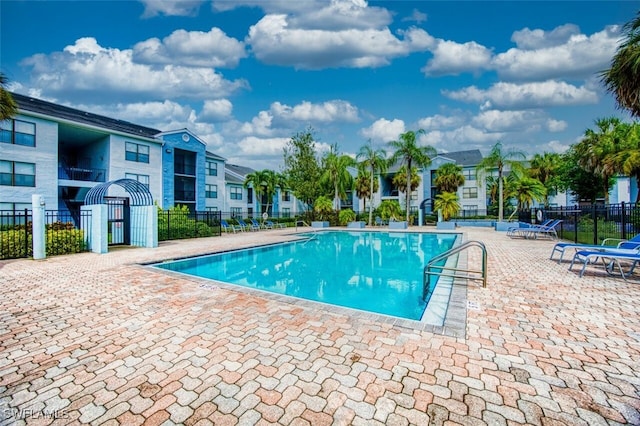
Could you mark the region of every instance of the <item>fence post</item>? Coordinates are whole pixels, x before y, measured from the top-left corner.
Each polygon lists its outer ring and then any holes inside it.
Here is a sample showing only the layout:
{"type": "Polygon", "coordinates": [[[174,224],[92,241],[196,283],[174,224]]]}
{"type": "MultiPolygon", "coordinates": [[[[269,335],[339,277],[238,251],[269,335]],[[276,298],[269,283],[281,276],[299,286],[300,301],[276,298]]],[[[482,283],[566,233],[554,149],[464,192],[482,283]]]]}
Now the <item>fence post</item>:
{"type": "Polygon", "coordinates": [[[625,240],[627,239],[626,224],[626,207],[625,202],[621,202],[621,227],[622,227],[621,231],[622,233],[621,237],[624,241],[625,240]]]}
{"type": "Polygon", "coordinates": [[[592,204],[592,209],[593,229],[593,244],[596,245],[598,244],[597,239],[598,233],[597,212],[596,204],[592,204]]]}
{"type": "Polygon", "coordinates": [[[33,259],[44,259],[46,256],[46,246],[45,241],[46,236],[45,225],[45,200],[43,196],[38,194],[32,194],[32,229],[33,259]]]}
{"type": "Polygon", "coordinates": [[[578,229],[579,221],[578,210],[578,206],[575,206],[574,210],[573,208],[574,222],[574,243],[578,243],[578,229]]]}
{"type": "MultiPolygon", "coordinates": [[[[28,257],[29,249],[29,209],[25,207],[24,212],[24,257],[28,257]]],[[[15,210],[13,213],[13,220],[12,224],[14,225],[19,222],[16,221],[18,217],[15,210]]]]}

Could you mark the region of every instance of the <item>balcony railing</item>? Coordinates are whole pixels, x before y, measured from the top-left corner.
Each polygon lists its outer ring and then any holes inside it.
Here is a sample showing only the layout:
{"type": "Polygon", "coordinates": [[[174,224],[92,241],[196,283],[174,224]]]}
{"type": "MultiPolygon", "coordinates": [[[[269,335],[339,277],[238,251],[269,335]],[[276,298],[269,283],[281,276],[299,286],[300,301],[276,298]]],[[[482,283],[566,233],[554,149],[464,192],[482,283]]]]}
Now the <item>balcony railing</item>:
{"type": "Polygon", "coordinates": [[[58,178],[60,179],[80,181],[99,182],[105,182],[106,178],[106,169],[79,168],[81,167],[58,167],[58,178]]]}

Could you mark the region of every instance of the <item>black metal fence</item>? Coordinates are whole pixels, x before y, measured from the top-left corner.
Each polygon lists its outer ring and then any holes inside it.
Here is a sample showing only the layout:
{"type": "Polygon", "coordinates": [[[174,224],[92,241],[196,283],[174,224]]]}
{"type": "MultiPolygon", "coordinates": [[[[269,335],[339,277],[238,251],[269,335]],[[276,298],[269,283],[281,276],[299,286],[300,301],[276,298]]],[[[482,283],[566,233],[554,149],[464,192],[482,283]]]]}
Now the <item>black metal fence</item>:
{"type": "MultiPolygon", "coordinates": [[[[88,239],[90,229],[87,228],[91,222],[91,211],[86,211],[81,212],[80,220],[86,225],[84,229],[80,229],[79,223],[76,222],[69,211],[61,211],[47,210],[45,214],[45,252],[47,256],[84,252],[89,250],[88,239]]],[[[0,259],[28,258],[33,256],[33,228],[32,224],[33,216],[31,209],[17,211],[9,210],[0,211],[0,259]]]]}
{"type": "Polygon", "coordinates": [[[158,212],[158,240],[161,241],[180,239],[204,237],[217,236],[221,235],[221,212],[195,212],[166,210],[158,212]]]}
{"type": "Polygon", "coordinates": [[[563,220],[557,228],[560,238],[586,244],[601,244],[606,238],[623,239],[629,239],[640,233],[640,206],[630,203],[621,203],[619,204],[559,207],[544,209],[534,209],[521,212],[519,220],[529,222],[540,222],[547,219],[558,219],[563,220]]]}

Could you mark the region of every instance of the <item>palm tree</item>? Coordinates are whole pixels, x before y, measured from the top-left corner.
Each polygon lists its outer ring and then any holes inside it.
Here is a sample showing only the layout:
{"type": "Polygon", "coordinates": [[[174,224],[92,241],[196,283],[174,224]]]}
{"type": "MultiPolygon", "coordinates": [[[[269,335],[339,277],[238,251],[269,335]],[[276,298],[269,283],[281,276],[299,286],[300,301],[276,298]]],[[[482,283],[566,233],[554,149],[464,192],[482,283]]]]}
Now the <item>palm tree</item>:
{"type": "MultiPolygon", "coordinates": [[[[359,163],[358,174],[355,180],[355,190],[358,198],[363,199],[364,203],[364,211],[367,211],[367,199],[372,199],[372,194],[375,194],[379,189],[379,183],[378,179],[371,180],[371,175],[370,171],[362,167],[362,163],[359,163]],[[373,193],[371,190],[371,182],[373,182],[373,193]]],[[[369,206],[372,206],[372,202],[370,202],[369,206]]],[[[372,208],[368,209],[372,212],[372,208]]]]}
{"type": "Polygon", "coordinates": [[[333,189],[334,209],[339,211],[340,207],[340,202],[342,198],[346,197],[346,191],[352,188],[353,184],[353,178],[347,167],[352,167],[356,165],[355,159],[347,155],[339,155],[337,152],[337,146],[332,146],[330,151],[323,160],[323,172],[320,179],[321,184],[325,184],[329,186],[333,189]]]}
{"type": "MultiPolygon", "coordinates": [[[[410,188],[412,167],[428,167],[431,163],[431,158],[437,154],[436,150],[430,146],[417,146],[416,135],[426,133],[422,128],[417,131],[408,131],[399,135],[399,140],[389,142],[388,144],[395,150],[388,161],[393,164],[400,160],[407,167],[406,188],[410,188]]],[[[406,191],[406,220],[409,224],[410,208],[410,199],[411,191],[406,191]]]]}
{"type": "MultiPolygon", "coordinates": [[[[406,188],[407,180],[407,172],[406,166],[402,166],[395,174],[392,180],[393,185],[398,188],[399,191],[407,193],[407,186],[406,188]]],[[[409,192],[412,192],[418,188],[421,182],[421,179],[416,168],[413,166],[411,173],[411,184],[409,192]]]]}
{"type": "Polygon", "coordinates": [[[369,226],[371,226],[373,222],[373,194],[378,191],[373,186],[378,184],[376,177],[377,174],[385,173],[387,170],[386,152],[382,149],[374,149],[371,140],[369,139],[368,144],[361,147],[356,157],[360,162],[363,167],[369,169],[370,188],[369,191],[369,226]]]}
{"type": "Polygon", "coordinates": [[[623,32],[625,39],[619,46],[611,62],[610,68],[600,73],[601,81],[609,92],[613,94],[618,108],[627,110],[635,117],[640,117],[640,11],[637,16],[623,27],[623,32]]]}
{"type": "Polygon", "coordinates": [[[278,187],[283,188],[285,183],[284,181],[284,177],[280,174],[268,169],[261,170],[250,173],[246,176],[244,184],[245,188],[251,186],[253,187],[256,198],[260,204],[261,212],[268,212],[272,201],[277,192],[278,187]],[[266,199],[266,203],[263,203],[264,199],[266,199]]]}
{"type": "Polygon", "coordinates": [[[488,156],[483,158],[477,165],[476,173],[479,181],[481,181],[480,177],[483,177],[495,170],[498,174],[497,178],[498,182],[498,204],[499,208],[498,215],[498,221],[503,221],[504,211],[504,170],[506,166],[512,170],[522,168],[522,163],[516,159],[524,159],[525,155],[522,151],[512,150],[503,152],[502,142],[497,142],[492,148],[488,156]]]}
{"type": "Polygon", "coordinates": [[[459,187],[465,184],[465,178],[462,172],[462,167],[453,163],[445,163],[436,170],[436,175],[434,183],[437,188],[438,192],[447,192],[456,193],[459,187]]]}
{"type": "Polygon", "coordinates": [[[596,119],[597,130],[587,129],[583,138],[575,147],[578,154],[578,163],[587,170],[598,175],[603,178],[605,204],[608,204],[609,200],[610,179],[615,175],[614,163],[609,159],[621,151],[621,141],[624,131],[620,119],[613,117],[596,119]]]}
{"type": "Polygon", "coordinates": [[[546,188],[539,180],[526,175],[523,171],[518,173],[511,173],[514,178],[510,186],[511,193],[517,200],[517,211],[527,209],[531,207],[534,201],[540,201],[546,198],[546,188]]]}
{"type": "Polygon", "coordinates": [[[545,186],[546,190],[544,198],[544,204],[545,208],[549,206],[549,195],[556,191],[560,172],[559,168],[561,163],[561,156],[557,153],[544,152],[543,154],[535,154],[530,163],[529,173],[531,177],[538,180],[545,186]]]}
{"type": "MultiPolygon", "coordinates": [[[[640,186],[640,125],[637,123],[621,123],[618,130],[621,134],[620,140],[621,144],[619,151],[605,159],[605,162],[609,163],[609,168],[618,173],[623,174],[636,179],[640,186]]],[[[636,204],[640,204],[640,191],[637,193],[636,204]]]]}
{"type": "Polygon", "coordinates": [[[456,215],[460,210],[460,205],[458,201],[458,197],[456,193],[450,192],[443,192],[435,196],[437,197],[434,202],[434,208],[442,214],[442,219],[445,221],[449,220],[452,216],[456,215]]]}
{"type": "Polygon", "coordinates": [[[18,109],[17,105],[10,92],[8,92],[5,88],[8,82],[8,80],[4,73],[0,73],[0,121],[3,121],[13,117],[18,113],[18,109]]]}

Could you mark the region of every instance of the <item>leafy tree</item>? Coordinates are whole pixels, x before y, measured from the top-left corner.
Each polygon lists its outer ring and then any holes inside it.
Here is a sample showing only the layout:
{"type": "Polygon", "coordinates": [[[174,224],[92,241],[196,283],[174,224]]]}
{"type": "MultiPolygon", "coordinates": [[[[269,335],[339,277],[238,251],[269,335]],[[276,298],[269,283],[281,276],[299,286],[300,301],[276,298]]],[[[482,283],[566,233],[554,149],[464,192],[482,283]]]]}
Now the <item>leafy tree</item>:
{"type": "Polygon", "coordinates": [[[355,161],[351,156],[338,154],[337,150],[337,146],[332,146],[331,150],[327,153],[323,159],[323,171],[320,178],[320,183],[331,187],[333,191],[334,206],[335,210],[340,210],[340,201],[346,197],[346,191],[353,187],[353,178],[348,169],[356,165],[355,161]]]}
{"type": "Polygon", "coordinates": [[[479,179],[497,170],[498,198],[498,203],[499,207],[498,214],[498,221],[503,221],[504,213],[504,170],[506,166],[512,170],[522,168],[522,163],[517,159],[524,160],[525,156],[523,152],[514,150],[503,151],[503,147],[501,142],[497,142],[492,148],[488,156],[484,157],[477,166],[476,173],[479,179]]]}
{"type": "Polygon", "coordinates": [[[251,173],[246,176],[244,184],[245,187],[253,186],[255,195],[259,202],[261,207],[261,212],[269,212],[271,202],[276,194],[278,187],[283,188],[285,187],[285,182],[284,177],[280,174],[268,169],[264,169],[264,170],[251,173]]]}
{"type": "MultiPolygon", "coordinates": [[[[398,140],[389,142],[389,145],[394,151],[389,160],[392,164],[400,161],[406,166],[406,170],[408,170],[404,187],[410,189],[412,180],[411,174],[414,166],[422,168],[429,166],[431,163],[431,158],[437,154],[436,150],[430,146],[418,146],[416,136],[425,132],[422,128],[417,131],[410,131],[400,134],[398,140]]],[[[410,210],[410,201],[411,191],[406,191],[406,220],[409,224],[410,210]]]]}
{"type": "Polygon", "coordinates": [[[621,151],[621,137],[623,133],[621,130],[621,121],[615,117],[596,119],[597,130],[587,129],[581,141],[575,145],[575,150],[578,155],[578,163],[588,171],[600,176],[603,184],[602,190],[605,200],[606,205],[609,201],[609,191],[611,187],[611,179],[615,174],[615,168],[610,158],[621,151]]]}
{"type": "Polygon", "coordinates": [[[356,159],[360,160],[360,165],[364,168],[369,170],[369,207],[369,225],[371,226],[373,222],[373,196],[378,190],[378,179],[375,179],[376,174],[385,173],[387,170],[386,152],[382,149],[374,149],[371,140],[369,140],[367,145],[362,146],[357,154],[356,159]]]}
{"type": "Polygon", "coordinates": [[[457,194],[452,192],[443,192],[436,195],[436,198],[434,202],[434,206],[435,210],[441,212],[444,221],[448,221],[452,217],[458,214],[461,208],[459,203],[457,194]]]}
{"type": "Polygon", "coordinates": [[[559,170],[561,163],[561,156],[557,153],[544,152],[543,154],[535,154],[530,162],[529,175],[533,178],[538,180],[545,186],[546,190],[544,198],[544,206],[549,207],[549,195],[556,193],[559,182],[559,170]]]}
{"type": "Polygon", "coordinates": [[[8,82],[8,80],[4,73],[0,73],[0,121],[4,121],[13,117],[18,114],[18,109],[17,105],[10,92],[6,90],[6,86],[8,82]]]}
{"type": "Polygon", "coordinates": [[[612,59],[610,68],[600,73],[601,80],[608,92],[614,95],[616,102],[616,106],[620,109],[626,109],[635,117],[640,117],[640,11],[635,18],[629,22],[625,24],[623,28],[624,40],[618,47],[616,53],[612,59]]]}
{"type": "Polygon", "coordinates": [[[465,178],[462,172],[462,167],[453,163],[445,163],[436,170],[436,175],[434,183],[438,192],[447,192],[456,193],[459,187],[465,184],[465,178]]]}
{"type": "MultiPolygon", "coordinates": [[[[558,186],[560,190],[568,191],[573,197],[579,200],[586,200],[594,204],[597,199],[604,196],[603,189],[605,185],[601,176],[593,172],[587,170],[579,164],[579,155],[574,144],[562,157],[559,169],[559,182],[558,186]]],[[[609,185],[612,185],[613,181],[609,180],[609,185]]]]}
{"type": "Polygon", "coordinates": [[[313,129],[309,128],[303,132],[295,134],[284,148],[284,175],[288,186],[297,199],[309,206],[321,195],[321,189],[319,183],[321,172],[321,168],[316,153],[313,129]]]}

